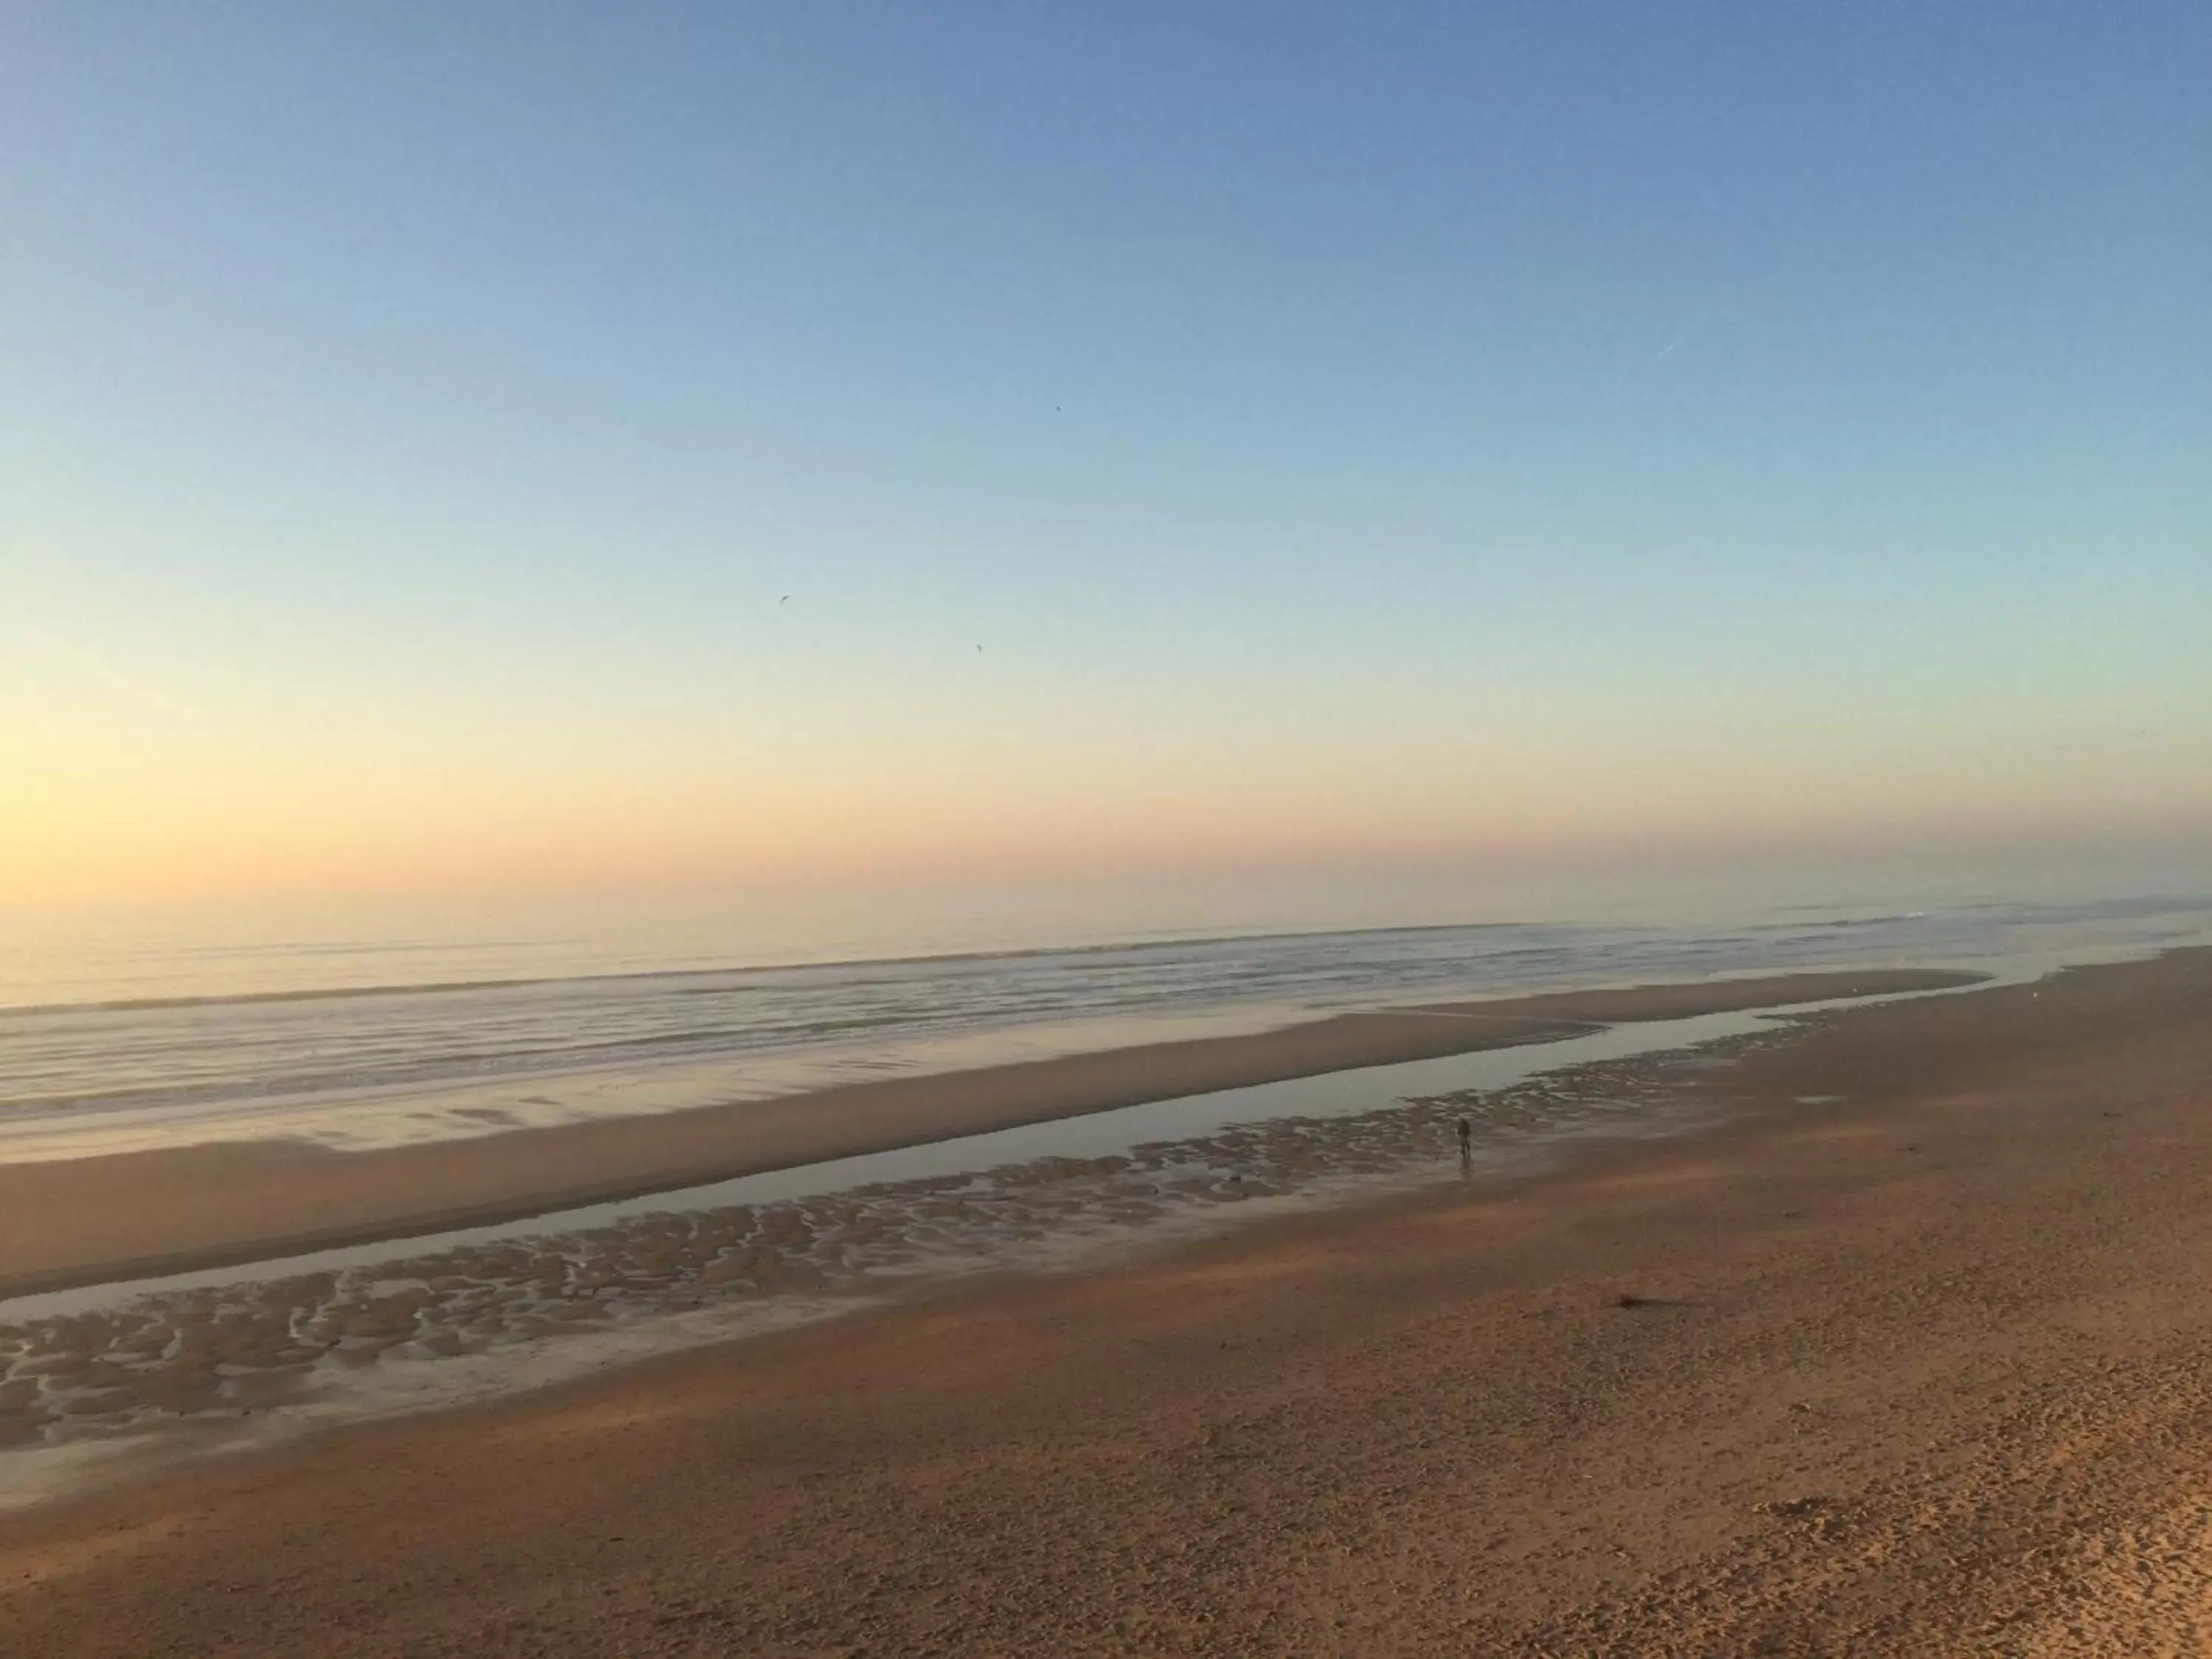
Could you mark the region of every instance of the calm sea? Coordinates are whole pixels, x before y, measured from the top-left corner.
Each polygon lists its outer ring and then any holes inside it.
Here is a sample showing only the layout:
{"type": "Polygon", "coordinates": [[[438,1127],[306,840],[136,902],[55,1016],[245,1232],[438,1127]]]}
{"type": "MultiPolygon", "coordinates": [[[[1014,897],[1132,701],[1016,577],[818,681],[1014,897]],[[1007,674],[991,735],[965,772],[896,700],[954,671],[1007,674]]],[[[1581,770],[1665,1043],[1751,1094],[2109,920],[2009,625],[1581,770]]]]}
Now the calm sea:
{"type": "Polygon", "coordinates": [[[2212,937],[2212,901],[2150,898],[2036,902],[1985,898],[1909,910],[1790,904],[1714,921],[1586,919],[1303,931],[1115,930],[982,907],[923,921],[892,921],[866,904],[778,919],[672,903],[647,924],[635,912],[447,913],[412,921],[387,913],[343,927],[16,925],[0,956],[0,1162],[76,1156],[95,1151],[280,1135],[352,1149],[763,1096],[839,1081],[1066,1053],[1161,1037],[1256,1030],[1330,1012],[1418,1000],[1829,967],[2059,964],[2212,937]]]}

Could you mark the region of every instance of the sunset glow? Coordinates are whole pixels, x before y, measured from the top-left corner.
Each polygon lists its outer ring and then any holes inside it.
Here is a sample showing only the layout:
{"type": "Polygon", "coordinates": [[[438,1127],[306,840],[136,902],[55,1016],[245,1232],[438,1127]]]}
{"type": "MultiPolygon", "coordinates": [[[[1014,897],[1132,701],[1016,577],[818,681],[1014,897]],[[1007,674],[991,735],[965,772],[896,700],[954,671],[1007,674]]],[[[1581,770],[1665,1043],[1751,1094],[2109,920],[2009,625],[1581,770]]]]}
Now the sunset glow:
{"type": "Polygon", "coordinates": [[[817,17],[745,46],[720,26],[620,38],[626,78],[597,81],[608,21],[574,13],[520,49],[427,9],[410,33],[333,14],[285,22],[31,10],[7,23],[0,134],[9,148],[0,402],[0,904],[555,887],[1467,866],[1565,860],[2064,856],[2201,869],[2212,825],[2212,501],[2204,309],[2203,112],[2142,38],[1804,38],[1634,17],[1613,50],[1637,78],[1587,84],[1574,44],[1474,23],[1285,29],[1227,106],[1165,29],[1004,36],[999,57],[817,17]],[[2081,118],[2060,123],[1991,69],[1977,104],[1949,102],[1946,66],[1997,52],[2037,87],[2061,73],[2081,118]],[[1338,70],[1359,53],[1437,97],[1364,95],[1338,70]],[[1889,77],[1863,122],[1852,65],[1889,77]]]}

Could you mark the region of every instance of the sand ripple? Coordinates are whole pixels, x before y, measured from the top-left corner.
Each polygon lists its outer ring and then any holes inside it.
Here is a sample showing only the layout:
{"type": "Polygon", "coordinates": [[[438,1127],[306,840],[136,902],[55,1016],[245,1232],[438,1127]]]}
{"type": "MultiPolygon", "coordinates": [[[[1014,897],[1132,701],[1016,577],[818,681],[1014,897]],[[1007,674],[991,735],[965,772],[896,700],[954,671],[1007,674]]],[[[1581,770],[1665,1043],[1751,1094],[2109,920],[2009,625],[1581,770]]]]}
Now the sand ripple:
{"type": "Polygon", "coordinates": [[[1669,1133],[1680,1128],[1688,1078],[1728,1053],[1784,1037],[1782,1030],[1678,1053],[1583,1064],[1487,1093],[1416,1099],[1352,1116],[1281,1119],[1097,1158],[1042,1158],[977,1173],[882,1183],[805,1200],[646,1214],[584,1231],[548,1233],[412,1257],[399,1254],[373,1267],[149,1296],[119,1309],[0,1324],[0,1449],[145,1432],[167,1423],[238,1414],[335,1393],[366,1368],[481,1353],[743,1299],[859,1295],[936,1272],[969,1270],[1056,1243],[1076,1255],[1099,1241],[1265,1200],[1322,1195],[1343,1187],[1450,1168],[1455,1118],[1474,1120],[1480,1167],[1506,1169],[1579,1136],[1669,1133]]]}

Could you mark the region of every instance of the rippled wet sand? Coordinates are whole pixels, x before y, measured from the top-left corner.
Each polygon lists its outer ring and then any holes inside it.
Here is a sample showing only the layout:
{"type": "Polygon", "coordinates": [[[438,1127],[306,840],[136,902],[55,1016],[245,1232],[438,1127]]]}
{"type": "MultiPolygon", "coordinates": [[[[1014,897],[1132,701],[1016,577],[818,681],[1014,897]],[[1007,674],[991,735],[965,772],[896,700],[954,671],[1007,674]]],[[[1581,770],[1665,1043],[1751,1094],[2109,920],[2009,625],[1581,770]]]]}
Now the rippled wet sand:
{"type": "Polygon", "coordinates": [[[1508,1170],[1576,1137],[1667,1134],[1684,1127],[1680,1102],[1689,1075],[1747,1047],[1786,1039],[1786,1026],[1686,1051],[1583,1064],[1492,1091],[1414,1099],[1352,1116],[1280,1119],[1097,1158],[1042,1158],[975,1173],[881,1183],[804,1200],[641,1215],[593,1230],[503,1240],[336,1272],[163,1293],[119,1308],[0,1324],[0,1448],[52,1446],[340,1396],[368,1370],[525,1347],[702,1309],[797,1298],[861,1298],[928,1276],[1035,1255],[1038,1245],[1063,1244],[1076,1257],[1105,1239],[1130,1240],[1257,1200],[1321,1195],[1335,1188],[1449,1169],[1456,1117],[1474,1121],[1477,1169],[1508,1170]]]}

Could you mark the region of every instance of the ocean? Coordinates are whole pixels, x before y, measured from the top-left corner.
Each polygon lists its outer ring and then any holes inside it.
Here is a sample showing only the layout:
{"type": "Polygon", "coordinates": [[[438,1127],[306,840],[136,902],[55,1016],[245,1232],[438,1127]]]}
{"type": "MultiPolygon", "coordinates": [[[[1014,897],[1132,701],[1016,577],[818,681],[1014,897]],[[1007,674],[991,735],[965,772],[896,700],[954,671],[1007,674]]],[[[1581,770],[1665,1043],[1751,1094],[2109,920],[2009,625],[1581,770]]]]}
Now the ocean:
{"type": "Polygon", "coordinates": [[[1604,919],[1217,933],[1190,925],[1152,937],[1120,917],[1050,945],[1048,921],[1021,939],[1000,912],[871,928],[863,906],[817,924],[672,905],[642,926],[635,913],[461,911],[428,922],[388,915],[340,927],[17,929],[0,956],[0,1162],[273,1136],[356,1150],[754,1097],[883,1076],[945,1070],[1176,1037],[1258,1030],[1341,1011],[1420,1000],[1827,968],[1936,965],[2010,969],[2137,952],[2212,934],[2212,899],[2145,896],[2059,902],[1980,897],[1911,909],[1790,903],[1714,921],[1604,919]]]}

